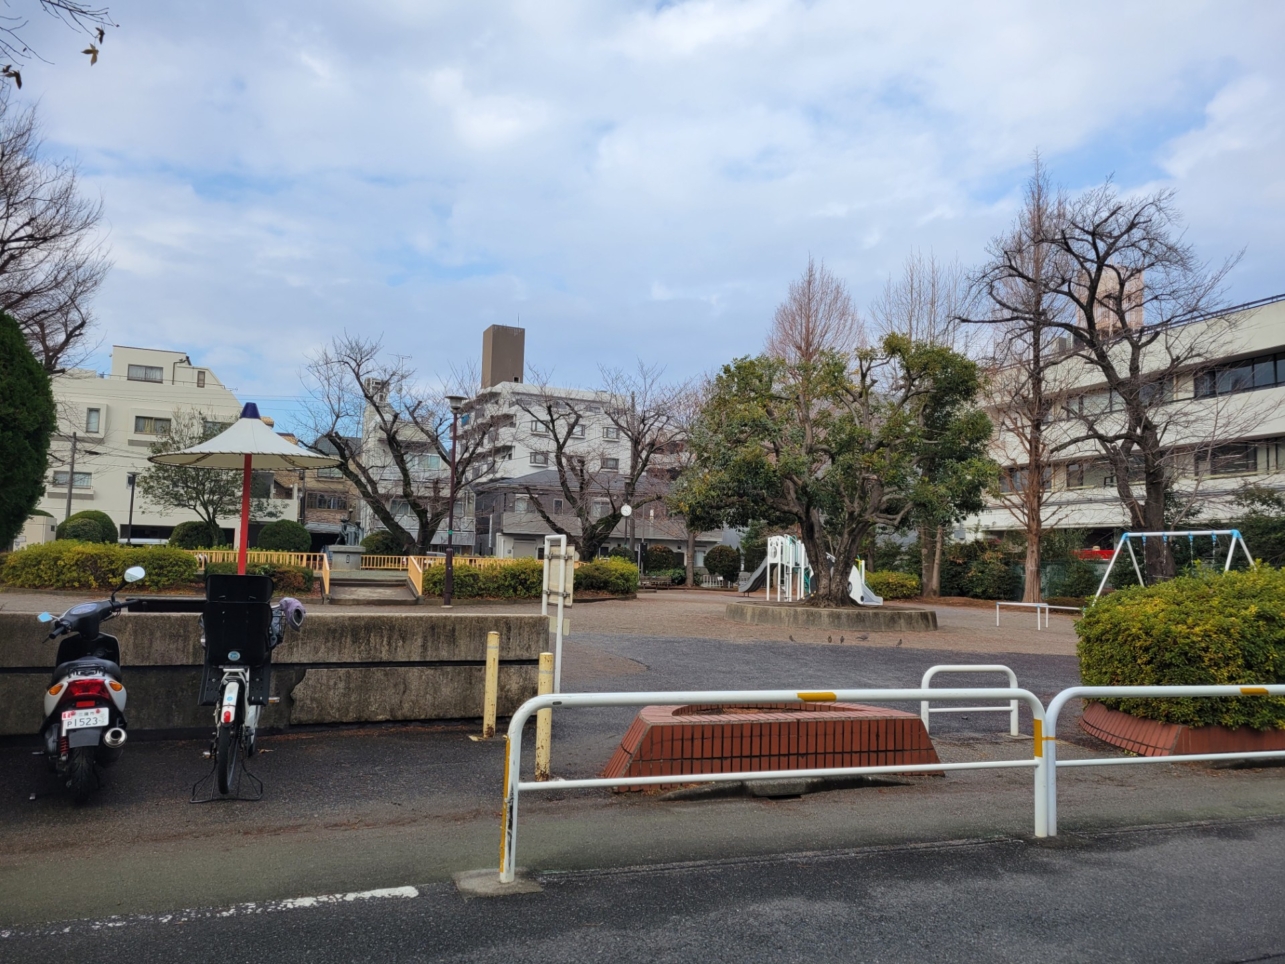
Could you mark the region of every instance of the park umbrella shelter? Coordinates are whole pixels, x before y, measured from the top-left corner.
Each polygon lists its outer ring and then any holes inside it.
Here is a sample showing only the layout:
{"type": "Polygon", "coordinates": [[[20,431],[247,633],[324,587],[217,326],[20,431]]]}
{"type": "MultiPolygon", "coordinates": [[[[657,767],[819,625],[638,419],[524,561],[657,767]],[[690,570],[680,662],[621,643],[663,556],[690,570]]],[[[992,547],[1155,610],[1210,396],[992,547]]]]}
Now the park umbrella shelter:
{"type": "Polygon", "coordinates": [[[242,470],[243,476],[238,554],[238,573],[244,575],[246,569],[252,474],[253,470],[305,469],[331,467],[338,464],[338,459],[308,451],[280,436],[262,421],[256,403],[246,403],[237,421],[219,435],[181,451],[152,455],[149,460],[155,463],[220,470],[242,470]]]}

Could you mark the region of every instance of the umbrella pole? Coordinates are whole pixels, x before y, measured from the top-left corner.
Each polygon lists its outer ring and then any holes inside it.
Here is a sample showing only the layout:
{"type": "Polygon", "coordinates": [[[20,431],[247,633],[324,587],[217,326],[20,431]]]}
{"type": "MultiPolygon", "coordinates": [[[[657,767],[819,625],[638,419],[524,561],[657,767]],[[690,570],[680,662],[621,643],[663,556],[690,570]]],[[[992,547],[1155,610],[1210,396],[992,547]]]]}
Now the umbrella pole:
{"type": "Polygon", "coordinates": [[[238,553],[238,574],[242,575],[246,573],[252,475],[252,455],[246,453],[244,457],[243,478],[243,487],[241,504],[240,533],[238,553]]]}

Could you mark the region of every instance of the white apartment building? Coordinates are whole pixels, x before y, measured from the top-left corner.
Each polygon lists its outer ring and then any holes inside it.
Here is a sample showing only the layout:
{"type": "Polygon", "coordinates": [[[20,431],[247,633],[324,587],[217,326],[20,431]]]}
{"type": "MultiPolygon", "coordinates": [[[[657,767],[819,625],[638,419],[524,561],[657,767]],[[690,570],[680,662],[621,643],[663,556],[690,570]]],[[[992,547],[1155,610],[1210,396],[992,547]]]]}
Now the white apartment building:
{"type": "MultiPolygon", "coordinates": [[[[1176,489],[1197,500],[1200,520],[1226,519],[1233,511],[1229,498],[1247,482],[1285,490],[1285,294],[1228,310],[1224,316],[1236,319],[1212,364],[1178,376],[1162,389],[1186,413],[1183,427],[1166,441],[1173,446],[1176,489]]],[[[1113,472],[1092,443],[1082,443],[1058,453],[1043,486],[1048,492],[1045,515],[1046,527],[1098,530],[1103,544],[1109,544],[1108,531],[1125,528],[1129,520],[1117,493],[1113,472]]],[[[1073,404],[1082,415],[1109,421],[1117,404],[1103,384],[1093,384],[1087,365],[1079,377],[1071,376],[1061,407],[1073,404]]],[[[1001,486],[1025,485],[1019,445],[1001,429],[992,442],[992,455],[1002,466],[1001,486]]],[[[993,534],[1022,529],[1016,517],[994,499],[989,507],[962,526],[970,535],[993,534]]],[[[1074,431],[1075,421],[1065,414],[1050,426],[1051,437],[1074,431]]],[[[1212,326],[1223,322],[1213,319],[1192,324],[1212,326]]]]}
{"type": "MultiPolygon", "coordinates": [[[[131,475],[148,469],[149,448],[169,427],[176,411],[199,410],[207,420],[230,423],[238,418],[242,405],[209,368],[193,364],[187,353],[113,345],[110,372],[100,373],[87,369],[72,369],[53,378],[53,389],[58,410],[58,429],[52,443],[46,493],[37,507],[60,523],[68,513],[68,490],[70,482],[70,513],[92,508],[106,513],[116,524],[123,540],[130,535],[134,541],[164,541],[176,524],[199,518],[191,511],[162,510],[147,503],[141,493],[134,493],[131,530],[131,475]],[[76,451],[74,473],[70,467],[73,439],[76,451]]],[[[33,516],[16,544],[52,539],[49,517],[33,516]]],[[[278,518],[297,518],[297,503],[290,492],[273,491],[273,510],[278,518]]]]}

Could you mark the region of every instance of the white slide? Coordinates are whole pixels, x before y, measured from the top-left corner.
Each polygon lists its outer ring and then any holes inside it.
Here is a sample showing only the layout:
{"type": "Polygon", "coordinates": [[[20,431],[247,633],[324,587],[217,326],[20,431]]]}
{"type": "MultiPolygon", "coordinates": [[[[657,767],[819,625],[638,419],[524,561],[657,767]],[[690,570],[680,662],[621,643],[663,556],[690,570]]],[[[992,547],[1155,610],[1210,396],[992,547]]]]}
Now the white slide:
{"type": "Polygon", "coordinates": [[[864,567],[860,565],[853,565],[849,579],[849,596],[860,605],[867,606],[882,606],[884,601],[882,597],[874,594],[866,583],[864,577],[864,567]]]}

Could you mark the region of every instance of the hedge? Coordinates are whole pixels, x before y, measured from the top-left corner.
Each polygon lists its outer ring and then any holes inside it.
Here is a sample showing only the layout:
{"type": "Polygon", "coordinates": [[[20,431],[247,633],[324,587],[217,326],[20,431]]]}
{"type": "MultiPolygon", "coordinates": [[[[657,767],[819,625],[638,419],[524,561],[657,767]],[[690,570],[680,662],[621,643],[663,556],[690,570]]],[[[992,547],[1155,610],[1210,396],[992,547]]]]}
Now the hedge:
{"type": "Polygon", "coordinates": [[[256,548],[267,551],[282,551],[302,553],[310,552],[312,543],[311,535],[305,527],[296,521],[284,519],[280,519],[267,524],[260,530],[256,542],[256,548]]]}
{"type": "MultiPolygon", "coordinates": [[[[246,574],[268,575],[273,581],[275,594],[310,593],[314,587],[315,574],[311,569],[290,565],[266,563],[247,563],[246,574]]],[[[236,574],[238,565],[234,562],[207,563],[205,570],[206,574],[236,574]]]]}
{"type": "Polygon", "coordinates": [[[98,543],[106,543],[109,541],[104,538],[102,528],[96,520],[88,518],[70,518],[57,527],[57,538],[64,540],[98,543]]]}
{"type": "MultiPolygon", "coordinates": [[[[1259,685],[1285,681],[1285,571],[1264,566],[1254,571],[1204,574],[1177,578],[1154,586],[1124,589],[1098,600],[1076,624],[1081,676],[1085,685],[1259,685]]],[[[1246,698],[1221,699],[1103,699],[1104,705],[1144,718],[1194,726],[1217,724],[1233,728],[1245,726],[1260,730],[1285,727],[1285,697],[1246,698]]]]}
{"type": "Polygon", "coordinates": [[[724,545],[717,545],[708,550],[705,554],[704,563],[707,570],[712,573],[721,577],[729,583],[734,582],[738,579],[741,568],[740,553],[735,547],[724,545]]]}
{"type": "Polygon", "coordinates": [[[919,577],[896,571],[876,571],[866,573],[866,583],[871,591],[885,599],[905,599],[920,596],[921,586],[919,577]]]}
{"type": "Polygon", "coordinates": [[[118,585],[126,568],[137,565],[146,569],[147,576],[144,582],[133,584],[135,588],[162,589],[194,582],[197,578],[197,561],[192,555],[181,550],[157,546],[139,547],[61,540],[30,546],[9,554],[0,575],[7,585],[21,588],[44,589],[113,589],[118,585]]]}
{"type": "MultiPolygon", "coordinates": [[[[71,515],[62,523],[56,527],[56,537],[60,539],[78,539],[106,543],[117,543],[119,539],[118,529],[110,517],[101,510],[80,510],[71,515]],[[69,534],[80,519],[90,521],[97,526],[100,534],[98,538],[92,539],[87,539],[82,535],[69,534]]],[[[83,527],[77,526],[77,531],[86,531],[83,527]]]]}
{"type": "MultiPolygon", "coordinates": [[[[543,582],[543,563],[538,559],[521,558],[508,561],[504,565],[484,568],[461,564],[453,565],[453,596],[459,598],[540,598],[543,582]]],[[[424,595],[442,596],[445,576],[445,565],[434,565],[425,570],[423,582],[424,595]]]]}
{"type": "Polygon", "coordinates": [[[633,563],[617,558],[608,557],[585,564],[576,569],[574,582],[576,591],[605,592],[617,595],[627,595],[636,594],[638,587],[638,569],[633,563]]]}

